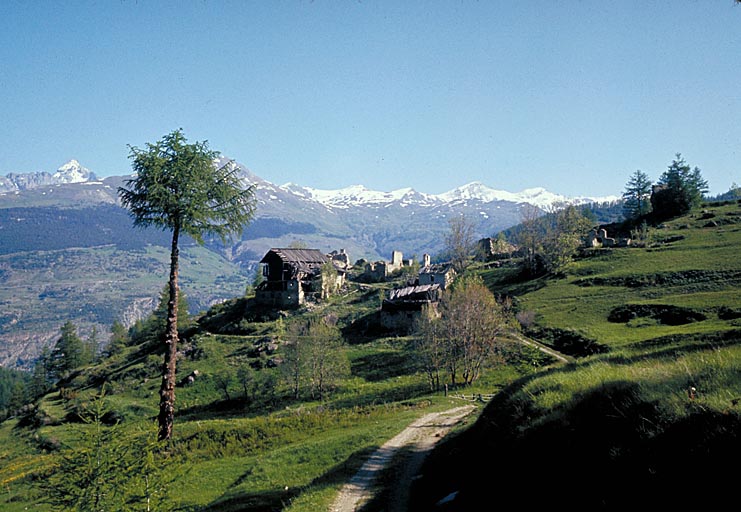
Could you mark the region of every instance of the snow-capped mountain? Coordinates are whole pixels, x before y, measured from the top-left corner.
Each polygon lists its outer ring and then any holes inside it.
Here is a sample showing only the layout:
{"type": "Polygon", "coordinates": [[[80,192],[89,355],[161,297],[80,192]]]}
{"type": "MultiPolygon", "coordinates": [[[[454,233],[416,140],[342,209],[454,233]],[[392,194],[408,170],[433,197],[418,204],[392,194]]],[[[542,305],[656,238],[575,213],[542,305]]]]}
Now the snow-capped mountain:
{"type": "Polygon", "coordinates": [[[72,159],[58,168],[52,176],[55,183],[63,184],[70,183],[79,183],[96,180],[98,178],[90,170],[84,167],[76,160],[72,159]]]}
{"type": "Polygon", "coordinates": [[[335,190],[326,190],[310,188],[290,183],[279,187],[297,196],[318,202],[328,207],[344,209],[361,206],[384,205],[397,202],[408,203],[428,204],[436,201],[435,196],[417,192],[411,188],[404,188],[388,192],[371,190],[362,185],[357,185],[335,190]]]}
{"type": "MultiPolygon", "coordinates": [[[[470,183],[441,194],[430,194],[403,187],[389,192],[371,190],[361,185],[331,190],[322,190],[291,183],[278,186],[254,174],[244,165],[223,157],[213,163],[218,166],[229,164],[234,165],[245,184],[254,186],[257,204],[255,218],[247,227],[240,240],[226,246],[213,241],[213,247],[235,262],[251,267],[271,247],[287,245],[298,240],[327,251],[344,248],[357,257],[388,258],[394,249],[409,255],[440,252],[451,218],[463,215],[470,221],[479,237],[491,236],[521,222],[523,205],[531,204],[543,210],[559,204],[603,203],[617,201],[619,197],[571,198],[539,188],[511,192],[494,189],[479,182],[470,183]]],[[[19,204],[73,207],[118,203],[117,190],[127,177],[116,176],[97,181],[94,173],[75,160],[71,160],[52,173],[10,174],[0,180],[0,208],[19,204]]]]}
{"type": "Polygon", "coordinates": [[[72,159],[58,168],[53,174],[45,171],[40,171],[25,173],[9,173],[4,177],[0,176],[0,194],[7,193],[17,192],[52,185],[56,185],[78,183],[83,183],[97,180],[95,174],[88,169],[84,167],[76,160],[72,159]]]}

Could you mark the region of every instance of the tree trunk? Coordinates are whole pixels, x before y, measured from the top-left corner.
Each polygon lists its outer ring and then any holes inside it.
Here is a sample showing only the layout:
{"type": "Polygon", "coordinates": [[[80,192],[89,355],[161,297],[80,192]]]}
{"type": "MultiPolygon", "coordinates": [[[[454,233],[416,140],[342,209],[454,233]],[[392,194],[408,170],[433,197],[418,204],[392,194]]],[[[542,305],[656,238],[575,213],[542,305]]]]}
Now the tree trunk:
{"type": "Polygon", "coordinates": [[[176,377],[176,361],[178,337],[178,263],[179,255],[178,242],[180,227],[177,223],[173,229],[169,284],[169,296],[167,318],[166,323],[164,360],[160,393],[160,408],[158,418],[158,437],[159,441],[171,439],[174,416],[175,389],[176,377]]]}

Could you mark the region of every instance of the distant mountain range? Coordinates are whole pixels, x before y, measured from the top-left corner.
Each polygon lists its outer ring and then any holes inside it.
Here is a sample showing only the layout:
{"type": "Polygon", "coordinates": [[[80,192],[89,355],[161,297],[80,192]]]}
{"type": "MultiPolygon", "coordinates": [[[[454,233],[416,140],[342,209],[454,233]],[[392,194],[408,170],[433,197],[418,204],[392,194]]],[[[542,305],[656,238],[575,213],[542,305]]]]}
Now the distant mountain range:
{"type": "MultiPolygon", "coordinates": [[[[82,327],[106,330],[115,318],[131,323],[152,307],[166,280],[167,234],[153,229],[142,231],[133,228],[130,216],[120,206],[116,190],[131,176],[99,177],[73,159],[52,172],[12,173],[0,179],[0,365],[25,365],[58,334],[60,324],[69,319],[82,327]],[[108,269],[103,263],[108,257],[113,262],[108,269]]],[[[235,162],[245,182],[256,186],[257,214],[241,236],[224,245],[220,240],[207,240],[203,249],[186,240],[183,248],[194,267],[182,269],[183,287],[194,313],[214,303],[243,293],[259,260],[271,247],[284,247],[296,242],[327,252],[344,248],[353,262],[357,259],[389,260],[393,250],[400,250],[406,258],[441,253],[451,217],[464,215],[475,228],[477,237],[491,236],[520,222],[521,210],[528,203],[544,209],[556,202],[587,203],[614,203],[619,197],[569,198],[538,188],[513,193],[497,190],[475,182],[438,195],[426,194],[407,188],[389,192],[372,191],[360,185],[336,190],[318,190],[296,184],[275,185],[257,176],[243,165],[235,162]],[[215,286],[208,279],[219,281],[215,286]]],[[[221,159],[216,165],[228,164],[229,159],[221,159]]]]}
{"type": "MultiPolygon", "coordinates": [[[[523,205],[531,204],[544,209],[556,203],[611,203],[619,200],[618,196],[569,198],[540,188],[531,188],[516,193],[498,190],[477,182],[467,184],[442,194],[433,195],[406,188],[388,192],[370,190],[361,185],[334,190],[321,190],[295,184],[276,185],[261,178],[240,163],[236,163],[245,182],[255,185],[258,204],[256,217],[239,240],[227,246],[211,240],[208,245],[230,260],[250,267],[270,248],[300,241],[327,252],[344,247],[354,258],[387,259],[393,250],[400,250],[407,256],[440,253],[450,217],[463,215],[474,225],[477,236],[486,237],[519,223],[523,205]]],[[[75,160],[71,160],[52,173],[42,171],[25,174],[9,174],[0,180],[0,208],[19,207],[94,207],[103,204],[118,204],[117,189],[127,177],[117,176],[99,180],[94,173],[75,160]]],[[[216,165],[225,165],[229,160],[223,157],[216,165]]]]}

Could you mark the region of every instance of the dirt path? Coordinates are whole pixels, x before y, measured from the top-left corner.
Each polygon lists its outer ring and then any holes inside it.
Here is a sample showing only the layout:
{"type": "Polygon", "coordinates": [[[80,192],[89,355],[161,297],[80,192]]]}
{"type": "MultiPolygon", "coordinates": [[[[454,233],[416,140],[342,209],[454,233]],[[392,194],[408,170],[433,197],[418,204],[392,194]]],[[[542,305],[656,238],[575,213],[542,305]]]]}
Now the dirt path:
{"type": "Polygon", "coordinates": [[[568,357],[535,341],[525,337],[517,333],[514,332],[509,334],[522,343],[536,348],[541,351],[557,359],[562,362],[567,363],[574,359],[568,357]]]}
{"type": "Polygon", "coordinates": [[[387,442],[375,452],[371,456],[350,481],[344,485],[335,501],[330,509],[331,512],[353,512],[372,497],[372,487],[375,480],[399,449],[405,447],[414,447],[414,455],[406,465],[404,471],[406,478],[399,479],[404,483],[394,490],[394,500],[396,507],[388,510],[404,510],[403,506],[408,496],[408,486],[421,465],[426,454],[454,425],[474,410],[476,406],[468,405],[426,415],[413,422],[399,434],[387,442]]]}

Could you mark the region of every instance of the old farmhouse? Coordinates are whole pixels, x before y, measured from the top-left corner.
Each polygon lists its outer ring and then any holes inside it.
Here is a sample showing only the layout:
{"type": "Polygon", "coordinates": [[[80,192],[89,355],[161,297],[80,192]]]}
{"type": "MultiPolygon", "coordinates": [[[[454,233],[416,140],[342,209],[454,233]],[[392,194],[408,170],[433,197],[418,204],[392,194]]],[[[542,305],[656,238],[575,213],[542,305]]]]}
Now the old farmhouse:
{"type": "Polygon", "coordinates": [[[260,262],[265,280],[257,287],[255,299],[259,304],[282,308],[291,308],[299,306],[305,302],[307,295],[314,295],[325,298],[335,292],[344,284],[345,272],[341,265],[333,264],[333,258],[316,249],[273,248],[269,250],[260,262]]]}

